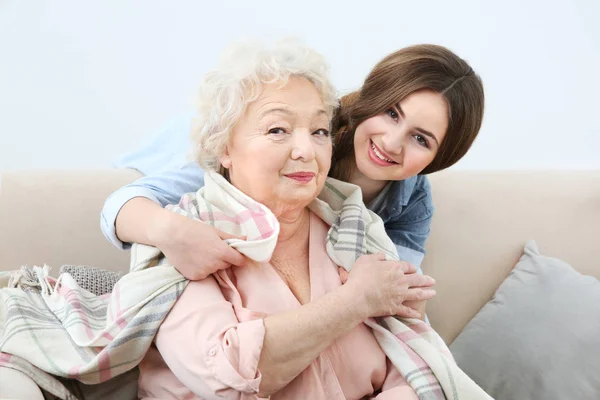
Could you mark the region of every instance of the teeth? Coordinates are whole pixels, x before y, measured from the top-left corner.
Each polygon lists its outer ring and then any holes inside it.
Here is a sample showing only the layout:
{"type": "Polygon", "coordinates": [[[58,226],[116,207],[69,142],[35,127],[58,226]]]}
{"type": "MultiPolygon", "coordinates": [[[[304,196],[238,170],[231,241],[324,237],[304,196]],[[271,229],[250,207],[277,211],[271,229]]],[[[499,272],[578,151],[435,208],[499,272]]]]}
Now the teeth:
{"type": "Polygon", "coordinates": [[[371,143],[371,146],[374,152],[377,156],[380,159],[386,161],[390,163],[394,163],[394,161],[384,157],[378,150],[374,144],[375,143],[371,143]]]}

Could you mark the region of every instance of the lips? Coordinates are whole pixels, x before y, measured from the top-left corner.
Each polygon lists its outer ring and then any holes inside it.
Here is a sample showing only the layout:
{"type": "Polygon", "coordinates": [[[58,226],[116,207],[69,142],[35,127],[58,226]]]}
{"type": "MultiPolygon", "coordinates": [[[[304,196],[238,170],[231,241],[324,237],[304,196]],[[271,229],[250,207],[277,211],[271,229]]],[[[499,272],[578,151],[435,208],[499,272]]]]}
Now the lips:
{"type": "Polygon", "coordinates": [[[314,178],[316,174],[312,172],[296,172],[289,174],[285,174],[286,177],[295,181],[303,183],[309,182],[314,178]]]}
{"type": "Polygon", "coordinates": [[[376,164],[382,166],[389,166],[398,165],[398,163],[394,161],[384,152],[380,148],[376,146],[371,139],[369,142],[369,151],[368,151],[370,159],[376,164]]]}

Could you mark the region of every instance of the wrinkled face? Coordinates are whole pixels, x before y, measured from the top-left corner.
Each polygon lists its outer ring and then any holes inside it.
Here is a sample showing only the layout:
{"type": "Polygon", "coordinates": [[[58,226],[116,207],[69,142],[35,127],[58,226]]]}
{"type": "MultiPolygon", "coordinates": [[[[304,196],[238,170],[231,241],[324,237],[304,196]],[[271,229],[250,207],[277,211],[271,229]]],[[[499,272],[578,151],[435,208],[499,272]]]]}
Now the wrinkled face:
{"type": "Polygon", "coordinates": [[[245,112],[233,129],[225,153],[220,159],[222,165],[229,170],[229,176],[231,183],[247,195],[270,208],[277,215],[291,210],[303,208],[316,198],[322,189],[330,167],[332,152],[332,144],[329,132],[329,120],[320,94],[311,82],[302,77],[290,77],[288,83],[283,87],[278,83],[264,85],[260,98],[248,105],[245,112]]]}
{"type": "Polygon", "coordinates": [[[382,114],[377,115],[364,121],[356,127],[354,140],[356,164],[360,173],[373,180],[402,180],[417,175],[433,161],[446,134],[449,122],[448,118],[449,112],[447,103],[442,95],[430,90],[420,90],[410,94],[397,104],[392,106],[382,114]]]}

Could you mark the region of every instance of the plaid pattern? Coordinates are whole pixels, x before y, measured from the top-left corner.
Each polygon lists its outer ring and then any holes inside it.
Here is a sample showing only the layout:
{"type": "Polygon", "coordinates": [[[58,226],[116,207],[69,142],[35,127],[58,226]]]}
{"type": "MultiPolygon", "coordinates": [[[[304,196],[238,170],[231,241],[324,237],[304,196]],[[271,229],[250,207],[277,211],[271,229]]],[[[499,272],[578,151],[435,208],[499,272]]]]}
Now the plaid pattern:
{"type": "MultiPolygon", "coordinates": [[[[35,280],[23,272],[10,283],[6,274],[0,276],[0,300],[4,306],[0,310],[0,338],[0,364],[24,371],[46,390],[60,398],[75,398],[53,375],[76,379],[89,384],[103,382],[136,366],[144,356],[163,320],[188,282],[173,267],[168,265],[158,250],[152,247],[136,244],[132,249],[131,272],[119,280],[110,294],[97,296],[81,288],[70,274],[63,274],[55,281],[49,277],[47,268],[34,267],[35,280]]],[[[416,391],[420,399],[478,400],[491,398],[457,367],[442,339],[424,322],[417,320],[404,320],[388,317],[366,321],[389,358],[416,391]]],[[[170,207],[172,211],[201,220],[231,234],[247,236],[247,240],[230,240],[229,244],[251,259],[261,262],[269,260],[277,242],[279,223],[270,211],[232,186],[221,176],[213,172],[205,175],[205,187],[197,192],[183,196],[178,206],[170,207]]],[[[310,209],[331,225],[326,244],[327,253],[335,263],[349,270],[360,255],[383,251],[389,259],[397,259],[395,247],[386,234],[380,217],[364,208],[361,191],[356,186],[329,179],[319,198],[310,205],[310,209]]]]}

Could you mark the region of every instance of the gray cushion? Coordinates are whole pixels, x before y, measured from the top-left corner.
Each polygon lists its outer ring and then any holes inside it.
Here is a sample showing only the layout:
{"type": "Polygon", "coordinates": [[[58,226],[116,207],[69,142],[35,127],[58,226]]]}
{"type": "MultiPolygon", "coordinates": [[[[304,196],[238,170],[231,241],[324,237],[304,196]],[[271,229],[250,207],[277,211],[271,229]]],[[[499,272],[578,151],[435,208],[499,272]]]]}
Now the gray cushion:
{"type": "Polygon", "coordinates": [[[523,400],[534,399],[556,400],[573,399],[600,399],[600,283],[596,278],[582,275],[561,260],[540,255],[535,242],[529,241],[525,247],[524,253],[517,265],[499,288],[491,301],[486,304],[451,345],[451,349],[459,366],[496,400],[513,399],[523,400]]]}
{"type": "Polygon", "coordinates": [[[59,274],[68,273],[72,276],[80,287],[96,295],[100,296],[111,292],[116,282],[126,273],[120,272],[108,271],[103,269],[86,266],[64,265],[60,268],[59,274]]]}
{"type": "MultiPolygon", "coordinates": [[[[74,379],[68,379],[57,377],[76,399],[83,400],[104,400],[108,399],[125,400],[131,400],[138,399],[138,390],[139,368],[135,368],[99,384],[89,385],[84,384],[74,379]]],[[[45,400],[58,400],[60,399],[43,389],[42,390],[45,400]]]]}

